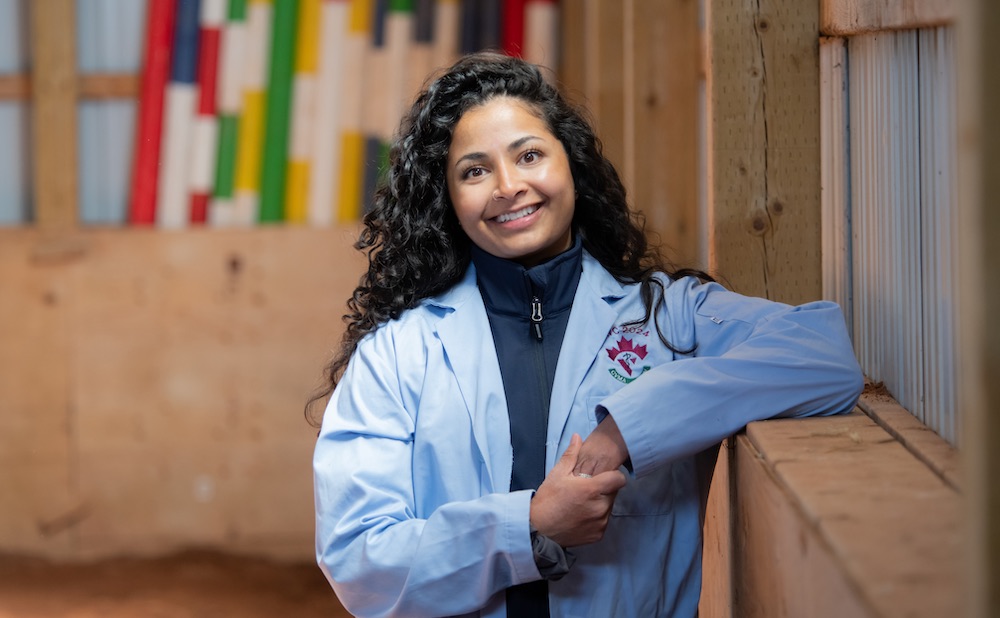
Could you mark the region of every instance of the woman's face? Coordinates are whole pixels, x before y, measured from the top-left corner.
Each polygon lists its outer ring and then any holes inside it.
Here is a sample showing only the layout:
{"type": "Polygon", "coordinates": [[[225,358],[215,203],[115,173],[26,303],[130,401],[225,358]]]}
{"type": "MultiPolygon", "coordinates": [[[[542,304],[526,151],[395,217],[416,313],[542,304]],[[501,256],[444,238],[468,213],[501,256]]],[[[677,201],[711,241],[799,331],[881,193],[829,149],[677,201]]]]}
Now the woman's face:
{"type": "Polygon", "coordinates": [[[514,260],[526,266],[535,265],[568,249],[571,244],[571,225],[575,204],[575,189],[567,155],[561,143],[529,106],[515,98],[499,97],[466,111],[455,127],[447,159],[447,184],[452,204],[462,227],[473,243],[494,256],[514,260]]]}

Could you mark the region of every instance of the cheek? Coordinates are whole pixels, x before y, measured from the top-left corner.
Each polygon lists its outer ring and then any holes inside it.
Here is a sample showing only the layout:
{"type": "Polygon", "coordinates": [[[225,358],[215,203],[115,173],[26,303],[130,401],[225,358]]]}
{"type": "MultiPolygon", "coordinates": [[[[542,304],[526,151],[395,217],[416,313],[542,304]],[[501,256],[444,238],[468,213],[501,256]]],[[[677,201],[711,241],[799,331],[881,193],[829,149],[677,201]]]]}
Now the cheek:
{"type": "Polygon", "coordinates": [[[547,169],[540,181],[550,195],[560,195],[568,193],[571,194],[575,193],[575,188],[572,175],[567,164],[562,165],[557,165],[547,169]]]}
{"type": "Polygon", "coordinates": [[[463,193],[460,190],[453,188],[449,182],[448,189],[449,206],[460,221],[464,218],[464,211],[465,213],[463,193]]]}
{"type": "Polygon", "coordinates": [[[451,201],[453,209],[460,221],[469,221],[478,220],[483,212],[485,203],[482,198],[481,192],[472,187],[467,187],[451,193],[451,201]]]}

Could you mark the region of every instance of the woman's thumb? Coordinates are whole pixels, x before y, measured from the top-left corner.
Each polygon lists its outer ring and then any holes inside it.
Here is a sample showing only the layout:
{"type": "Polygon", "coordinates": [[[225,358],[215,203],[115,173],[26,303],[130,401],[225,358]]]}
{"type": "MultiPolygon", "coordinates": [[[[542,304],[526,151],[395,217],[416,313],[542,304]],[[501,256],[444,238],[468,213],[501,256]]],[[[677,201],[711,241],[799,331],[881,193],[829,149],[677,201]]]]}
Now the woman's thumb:
{"type": "Polygon", "coordinates": [[[573,433],[570,443],[555,466],[559,467],[566,468],[571,472],[576,465],[582,443],[582,439],[577,433],[573,433]]]}

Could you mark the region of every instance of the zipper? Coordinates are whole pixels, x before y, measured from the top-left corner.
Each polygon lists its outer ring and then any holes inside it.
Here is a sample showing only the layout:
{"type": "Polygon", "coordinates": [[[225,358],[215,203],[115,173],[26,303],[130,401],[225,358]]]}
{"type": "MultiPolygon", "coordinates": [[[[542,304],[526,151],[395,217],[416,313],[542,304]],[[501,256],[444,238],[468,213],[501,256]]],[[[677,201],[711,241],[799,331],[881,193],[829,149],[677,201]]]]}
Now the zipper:
{"type": "Polygon", "coordinates": [[[540,341],[543,339],[541,326],[543,318],[542,312],[541,301],[537,296],[533,296],[531,303],[531,314],[530,318],[533,331],[537,340],[540,341]]]}

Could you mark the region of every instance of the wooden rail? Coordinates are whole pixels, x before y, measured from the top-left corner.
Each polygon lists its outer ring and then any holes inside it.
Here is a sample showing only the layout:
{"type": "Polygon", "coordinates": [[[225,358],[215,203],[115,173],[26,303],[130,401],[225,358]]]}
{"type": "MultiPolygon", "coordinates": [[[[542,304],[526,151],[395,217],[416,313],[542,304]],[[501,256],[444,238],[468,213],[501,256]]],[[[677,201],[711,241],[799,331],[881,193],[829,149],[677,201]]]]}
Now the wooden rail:
{"type": "Polygon", "coordinates": [[[935,27],[951,23],[955,20],[958,2],[954,0],[820,0],[820,33],[830,36],[848,36],[878,31],[935,27]]]}
{"type": "MultiPolygon", "coordinates": [[[[76,90],[78,98],[82,100],[91,100],[133,98],[137,97],[139,86],[139,78],[136,74],[124,73],[96,73],[78,76],[76,90]]],[[[30,75],[22,74],[0,76],[0,100],[28,100],[32,98],[32,87],[30,75]]]]}

